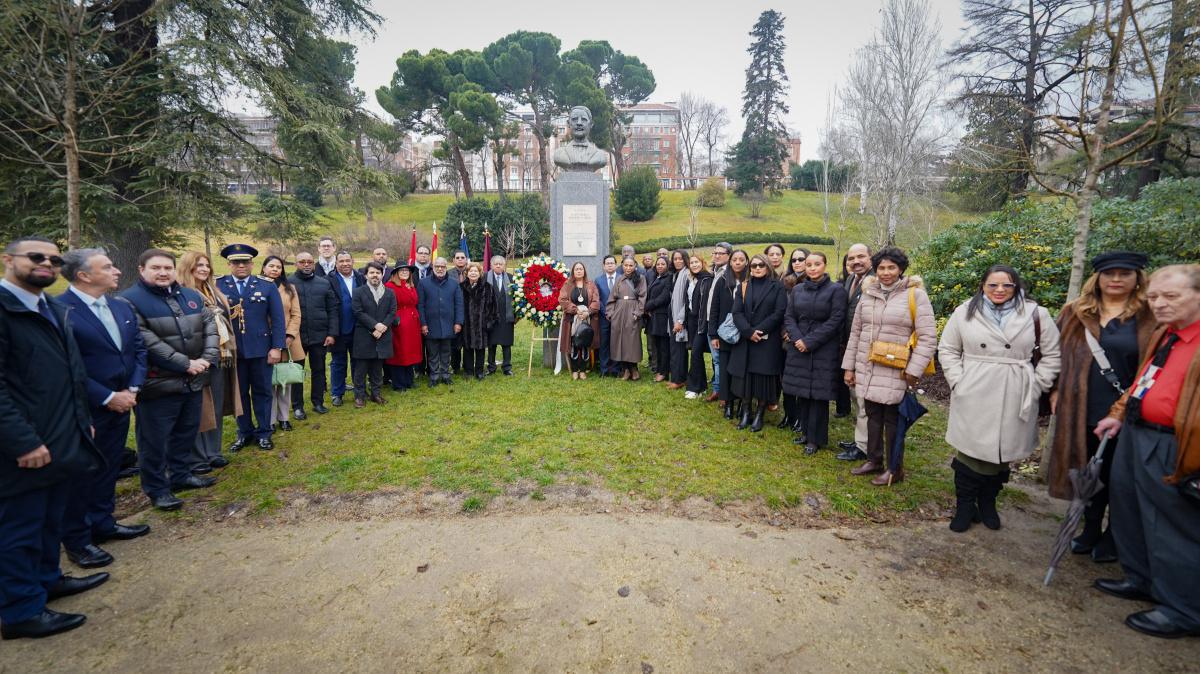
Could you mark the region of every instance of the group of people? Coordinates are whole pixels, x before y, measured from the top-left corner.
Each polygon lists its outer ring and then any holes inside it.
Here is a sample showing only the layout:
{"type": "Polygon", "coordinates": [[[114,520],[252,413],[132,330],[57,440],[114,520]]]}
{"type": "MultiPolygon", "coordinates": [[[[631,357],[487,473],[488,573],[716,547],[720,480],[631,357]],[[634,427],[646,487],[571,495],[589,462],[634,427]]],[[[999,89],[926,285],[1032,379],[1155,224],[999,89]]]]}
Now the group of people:
{"type": "MultiPolygon", "coordinates": [[[[1200,529],[1193,499],[1200,496],[1200,266],[1172,266],[1146,276],[1144,255],[1118,252],[1097,256],[1081,297],[1063,308],[1056,321],[1030,298],[1017,270],[1000,264],[985,271],[972,298],[954,310],[939,339],[932,305],[902,249],[849,247],[834,280],[825,253],[773,244],[755,255],[722,242],[707,259],[696,251],[661,250],[638,263],[631,249],[604,259],[599,279],[574,264],[558,298],[563,314],[559,344],[574,380],[590,373],[638,381],[644,336],[652,378],[689,399],[715,401],[738,429],[762,432],[767,411],[783,408],[779,424],[810,457],[829,445],[830,405],[840,417],[856,413],[855,438],[841,443],[837,458],[858,463],[849,473],[889,488],[906,477],[895,449],[900,402],[937,359],[952,390],[947,441],[952,445],[956,509],[949,528],[960,533],[976,522],[999,529],[996,501],[1014,462],[1028,458],[1036,445],[1042,396],[1059,416],[1048,465],[1052,496],[1073,496],[1068,474],[1106,445],[1106,492],[1092,500],[1074,550],[1099,562],[1119,560],[1125,577],[1095,583],[1102,592],[1157,604],[1128,618],[1129,626],[1160,637],[1200,634],[1200,594],[1189,575],[1200,555],[1200,529]]],[[[109,579],[104,572],[78,578],[62,574],[59,549],[80,568],[103,567],[114,560],[99,544],[144,536],[149,526],[119,524],[113,517],[115,485],[133,412],[142,488],[156,509],[179,509],[178,492],[213,485],[210,473],[228,464],[225,454],[253,444],[270,451],[274,433],[306,418],[304,380],[278,364],[307,365],[311,412],[324,415],[352,390],[355,407],[384,403],[383,388],[411,389],[419,372],[433,386],[452,383],[452,373],[482,379],[495,371],[510,375],[514,316],[507,261],[496,255],[486,270],[458,250],[450,262],[419,247],[414,264],[392,265],[381,247],[361,269],[326,237],[315,255],[299,252],[291,276],[280,257],[267,256],[254,274],[255,249],[240,243],[222,249],[231,273],[218,279],[206,254],[148,250],[139,257],[137,281],[116,295],[121,273],[101,249],[75,249],[63,256],[51,241],[31,236],[7,245],[0,291],[0,443],[10,461],[0,464],[0,630],[5,638],[48,636],[80,626],[85,616],[53,612],[46,601],[92,589],[109,579]],[[222,418],[236,416],[238,437],[223,447],[222,418]],[[71,287],[57,299],[44,293],[61,271],[71,287]]]]}

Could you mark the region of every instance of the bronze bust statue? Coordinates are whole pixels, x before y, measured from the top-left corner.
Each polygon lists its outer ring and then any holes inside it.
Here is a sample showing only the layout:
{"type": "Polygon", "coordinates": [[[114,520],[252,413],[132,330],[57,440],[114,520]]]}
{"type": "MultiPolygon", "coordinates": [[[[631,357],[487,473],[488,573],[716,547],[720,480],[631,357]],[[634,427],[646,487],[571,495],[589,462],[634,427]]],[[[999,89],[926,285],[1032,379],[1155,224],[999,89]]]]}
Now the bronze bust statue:
{"type": "Polygon", "coordinates": [[[568,123],[572,136],[572,141],[557,148],[552,156],[556,166],[566,171],[585,171],[592,172],[607,165],[608,161],[608,153],[591,142],[588,137],[593,126],[592,115],[587,106],[575,106],[570,110],[568,123]]]}

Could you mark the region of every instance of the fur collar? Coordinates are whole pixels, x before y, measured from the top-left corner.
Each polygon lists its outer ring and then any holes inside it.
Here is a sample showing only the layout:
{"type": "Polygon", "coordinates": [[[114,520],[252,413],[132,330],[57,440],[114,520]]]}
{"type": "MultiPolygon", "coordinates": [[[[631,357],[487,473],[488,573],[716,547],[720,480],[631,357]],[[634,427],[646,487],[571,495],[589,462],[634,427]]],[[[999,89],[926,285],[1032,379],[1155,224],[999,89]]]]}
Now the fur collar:
{"type": "MultiPolygon", "coordinates": [[[[898,283],[903,284],[903,289],[914,288],[924,288],[923,279],[917,275],[909,275],[901,278],[898,283]]],[[[862,291],[865,292],[878,289],[879,282],[876,276],[872,274],[866,277],[862,281],[862,291]]]]}

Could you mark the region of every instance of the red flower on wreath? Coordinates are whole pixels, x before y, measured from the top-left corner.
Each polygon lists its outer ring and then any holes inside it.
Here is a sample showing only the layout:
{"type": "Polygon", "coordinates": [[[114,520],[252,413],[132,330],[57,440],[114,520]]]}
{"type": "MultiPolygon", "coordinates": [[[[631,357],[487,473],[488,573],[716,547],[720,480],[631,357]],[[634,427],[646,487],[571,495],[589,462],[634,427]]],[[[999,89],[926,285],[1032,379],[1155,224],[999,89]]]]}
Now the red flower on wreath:
{"type": "Polygon", "coordinates": [[[526,271],[523,284],[523,294],[527,302],[538,311],[550,312],[557,310],[559,303],[559,293],[566,280],[564,274],[549,265],[536,264],[530,266],[526,271]]]}

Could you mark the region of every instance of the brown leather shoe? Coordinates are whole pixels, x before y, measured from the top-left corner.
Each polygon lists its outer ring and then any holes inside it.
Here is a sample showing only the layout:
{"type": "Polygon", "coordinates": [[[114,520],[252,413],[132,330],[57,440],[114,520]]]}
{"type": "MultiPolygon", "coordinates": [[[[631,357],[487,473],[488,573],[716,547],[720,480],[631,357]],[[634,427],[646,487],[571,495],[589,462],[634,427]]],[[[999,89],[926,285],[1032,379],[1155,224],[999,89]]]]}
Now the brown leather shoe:
{"type": "Polygon", "coordinates": [[[639,370],[635,368],[632,371],[629,378],[633,381],[637,381],[641,379],[639,370]]]}
{"type": "Polygon", "coordinates": [[[371,402],[378,404],[385,404],[386,401],[381,394],[375,394],[370,397],[371,402]]]}
{"type": "Polygon", "coordinates": [[[686,385],[682,383],[676,383],[672,382],[667,384],[666,388],[669,390],[676,390],[684,387],[686,385]]]}
{"type": "Polygon", "coordinates": [[[365,399],[356,397],[354,403],[354,408],[364,408],[366,403],[365,399]]]}
{"type": "Polygon", "coordinates": [[[884,466],[880,463],[869,460],[850,471],[852,475],[865,475],[882,472],[884,470],[884,466]]]}
{"type": "Polygon", "coordinates": [[[901,468],[894,472],[890,471],[886,471],[871,480],[871,484],[875,486],[889,486],[897,484],[903,481],[904,477],[904,473],[901,468]]]}
{"type": "Polygon", "coordinates": [[[718,394],[714,392],[710,394],[705,398],[705,402],[713,402],[717,401],[718,397],[718,394]]]}

